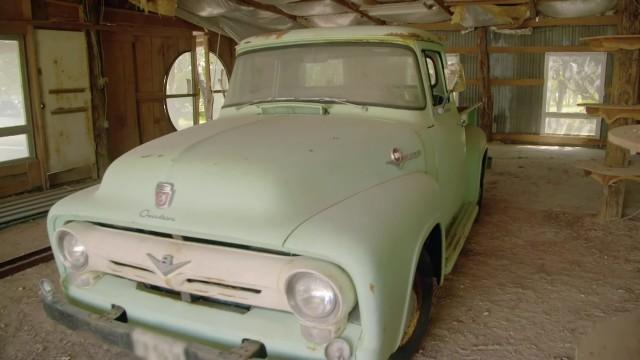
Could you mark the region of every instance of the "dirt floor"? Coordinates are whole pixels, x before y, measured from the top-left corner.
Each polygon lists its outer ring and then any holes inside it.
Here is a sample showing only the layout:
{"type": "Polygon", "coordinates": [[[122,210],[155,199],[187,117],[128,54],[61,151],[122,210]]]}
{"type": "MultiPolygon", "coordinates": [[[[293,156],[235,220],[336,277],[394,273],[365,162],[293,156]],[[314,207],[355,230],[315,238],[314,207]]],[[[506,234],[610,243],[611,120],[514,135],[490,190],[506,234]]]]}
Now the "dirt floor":
{"type": "MultiPolygon", "coordinates": [[[[595,218],[601,201],[601,190],[594,180],[586,178],[570,164],[577,159],[602,158],[602,151],[570,148],[512,146],[494,145],[491,149],[493,168],[487,172],[484,208],[456,266],[436,295],[429,333],[416,360],[437,359],[534,359],[575,360],[575,345],[597,325],[609,319],[623,317],[631,311],[640,311],[640,214],[627,220],[603,223],[595,218]]],[[[39,278],[56,276],[54,266],[49,262],[0,281],[0,359],[132,359],[131,355],[103,344],[90,336],[69,331],[49,321],[41,311],[36,289],[39,278]]],[[[35,221],[0,231],[0,248],[17,238],[42,243],[44,235],[43,221],[35,221]]],[[[640,208],[640,185],[628,185],[627,216],[640,208]]]]}

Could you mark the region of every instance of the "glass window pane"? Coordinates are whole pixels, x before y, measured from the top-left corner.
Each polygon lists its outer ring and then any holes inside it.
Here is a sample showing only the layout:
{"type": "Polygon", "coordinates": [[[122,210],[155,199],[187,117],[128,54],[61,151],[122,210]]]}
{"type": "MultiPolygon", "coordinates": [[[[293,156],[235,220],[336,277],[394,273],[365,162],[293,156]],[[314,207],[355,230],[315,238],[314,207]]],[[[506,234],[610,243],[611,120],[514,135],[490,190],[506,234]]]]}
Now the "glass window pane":
{"type": "Polygon", "coordinates": [[[181,130],[193,126],[193,98],[189,97],[182,97],[178,98],[170,98],[166,99],[168,113],[171,120],[176,129],[181,130]]]}
{"type": "Polygon", "coordinates": [[[549,53],[547,57],[546,82],[545,86],[546,100],[545,111],[560,113],[585,113],[585,108],[576,104],[583,103],[597,103],[602,102],[604,90],[604,76],[606,68],[606,53],[561,53],[557,54],[549,53]]]}
{"type": "Polygon", "coordinates": [[[3,137],[0,137],[0,162],[24,158],[29,157],[29,148],[28,139],[26,134],[19,135],[3,137]]]}
{"type": "Polygon", "coordinates": [[[191,94],[193,90],[192,89],[191,57],[191,53],[187,52],[178,57],[172,66],[168,75],[166,92],[168,95],[181,94],[191,94]]]}
{"type": "Polygon", "coordinates": [[[420,74],[417,60],[413,51],[407,48],[388,45],[345,45],[328,44],[324,45],[296,46],[274,49],[266,49],[240,55],[236,61],[230,82],[227,104],[236,105],[258,100],[267,100],[275,98],[296,98],[302,100],[310,98],[334,98],[362,104],[418,109],[425,107],[425,99],[420,80],[420,74]]]}
{"type": "Polygon", "coordinates": [[[12,40],[0,40],[0,128],[25,125],[26,124],[25,105],[22,78],[22,67],[20,59],[20,49],[18,41],[12,40]]]}
{"type": "Polygon", "coordinates": [[[545,133],[555,135],[564,135],[587,136],[595,136],[598,130],[597,126],[600,119],[594,118],[563,118],[547,117],[545,120],[545,133]]]}

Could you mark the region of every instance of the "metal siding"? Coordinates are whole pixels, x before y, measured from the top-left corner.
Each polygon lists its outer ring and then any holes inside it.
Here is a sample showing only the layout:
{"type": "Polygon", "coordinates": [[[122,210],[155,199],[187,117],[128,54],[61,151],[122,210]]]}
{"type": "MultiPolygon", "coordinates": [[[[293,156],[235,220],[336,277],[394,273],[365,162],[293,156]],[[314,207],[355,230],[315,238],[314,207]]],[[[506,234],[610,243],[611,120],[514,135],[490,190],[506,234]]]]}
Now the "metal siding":
{"type": "MultiPolygon", "coordinates": [[[[492,90],[494,106],[494,132],[499,133],[517,133],[540,134],[544,86],[493,86],[492,90]]],[[[489,47],[563,46],[573,46],[582,45],[579,40],[583,37],[616,34],[616,26],[572,26],[570,27],[546,27],[534,28],[532,35],[513,35],[491,32],[489,40],[489,47]]],[[[545,53],[492,53],[490,57],[490,69],[491,77],[495,79],[544,79],[545,53]]],[[[607,65],[606,87],[610,87],[611,69],[611,55],[607,65]]]]}
{"type": "Polygon", "coordinates": [[[517,46],[568,46],[581,45],[580,39],[585,37],[616,34],[617,30],[615,26],[558,26],[554,27],[542,27],[534,28],[532,35],[514,35],[491,32],[488,42],[489,46],[500,46],[504,47],[517,46]]]}
{"type": "Polygon", "coordinates": [[[540,123],[542,107],[543,93],[543,86],[493,86],[492,91],[494,106],[494,132],[499,133],[515,133],[540,134],[540,123]]]}

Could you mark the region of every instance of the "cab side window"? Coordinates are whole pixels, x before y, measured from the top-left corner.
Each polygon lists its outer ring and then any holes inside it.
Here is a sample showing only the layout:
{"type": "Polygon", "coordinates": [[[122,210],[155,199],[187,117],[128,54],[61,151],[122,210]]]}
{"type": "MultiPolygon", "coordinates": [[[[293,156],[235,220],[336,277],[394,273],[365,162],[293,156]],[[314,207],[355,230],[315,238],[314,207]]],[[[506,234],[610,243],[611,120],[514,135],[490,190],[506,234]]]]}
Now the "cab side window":
{"type": "Polygon", "coordinates": [[[424,51],[425,59],[427,67],[430,87],[434,106],[439,106],[444,105],[448,96],[442,70],[442,60],[439,53],[432,51],[424,51]]]}

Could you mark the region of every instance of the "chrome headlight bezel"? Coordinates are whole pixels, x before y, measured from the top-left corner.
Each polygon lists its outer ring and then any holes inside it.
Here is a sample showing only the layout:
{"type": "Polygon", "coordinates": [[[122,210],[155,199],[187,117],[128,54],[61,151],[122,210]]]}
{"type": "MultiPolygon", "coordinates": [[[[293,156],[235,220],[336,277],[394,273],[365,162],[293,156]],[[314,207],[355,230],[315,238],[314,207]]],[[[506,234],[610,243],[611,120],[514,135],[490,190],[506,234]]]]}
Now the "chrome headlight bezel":
{"type": "Polygon", "coordinates": [[[289,275],[286,282],[285,291],[288,303],[293,313],[300,319],[311,324],[328,324],[335,323],[343,312],[343,296],[339,289],[333,281],[322,274],[312,270],[304,269],[294,272],[289,275]],[[325,287],[321,291],[331,290],[331,295],[334,299],[329,311],[325,314],[319,316],[315,316],[309,313],[302,304],[297,301],[296,291],[300,290],[296,285],[303,281],[311,281],[315,280],[325,287]]]}
{"type": "Polygon", "coordinates": [[[72,232],[64,228],[56,230],[55,237],[55,242],[64,264],[67,269],[73,271],[78,272],[87,268],[89,262],[87,249],[83,242],[72,232]]]}

